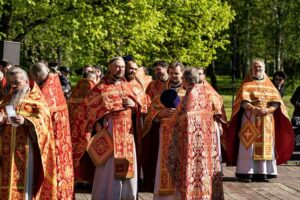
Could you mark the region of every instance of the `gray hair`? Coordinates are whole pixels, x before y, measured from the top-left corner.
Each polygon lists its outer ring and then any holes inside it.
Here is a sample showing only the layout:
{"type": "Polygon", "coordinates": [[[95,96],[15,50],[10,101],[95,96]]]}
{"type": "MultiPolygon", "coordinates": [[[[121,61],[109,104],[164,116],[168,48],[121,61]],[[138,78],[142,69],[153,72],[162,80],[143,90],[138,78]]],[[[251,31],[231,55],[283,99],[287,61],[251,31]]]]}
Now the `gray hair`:
{"type": "Polygon", "coordinates": [[[44,77],[46,77],[50,71],[46,64],[42,62],[38,62],[30,66],[29,70],[29,74],[39,78],[44,77]]]}
{"type": "Polygon", "coordinates": [[[13,67],[9,69],[7,73],[7,77],[9,81],[10,80],[12,76],[13,76],[19,73],[22,75],[22,79],[26,81],[28,81],[29,80],[28,75],[26,71],[19,67],[13,67]]]}
{"type": "Polygon", "coordinates": [[[254,58],[256,59],[253,59],[251,66],[252,67],[255,63],[259,63],[258,62],[262,64],[262,65],[265,70],[265,64],[263,60],[258,58],[254,58]]]}
{"type": "Polygon", "coordinates": [[[114,57],[109,61],[108,66],[109,67],[113,66],[118,60],[120,60],[124,62],[125,63],[124,59],[120,56],[116,57],[114,57]]]}
{"type": "Polygon", "coordinates": [[[194,68],[190,68],[186,70],[185,70],[183,74],[183,77],[190,85],[199,83],[199,73],[198,69],[194,68]]]}

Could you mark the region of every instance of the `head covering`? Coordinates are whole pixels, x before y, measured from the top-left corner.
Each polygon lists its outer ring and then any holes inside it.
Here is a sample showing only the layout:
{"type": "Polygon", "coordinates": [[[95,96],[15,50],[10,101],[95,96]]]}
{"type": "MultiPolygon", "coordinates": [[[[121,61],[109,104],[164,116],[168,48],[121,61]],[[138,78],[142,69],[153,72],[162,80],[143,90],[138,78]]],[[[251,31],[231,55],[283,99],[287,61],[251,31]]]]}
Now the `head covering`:
{"type": "Polygon", "coordinates": [[[125,56],[121,57],[123,58],[125,62],[134,61],[135,63],[135,59],[130,55],[125,56]]]}
{"type": "Polygon", "coordinates": [[[71,73],[71,69],[70,68],[65,66],[62,66],[58,69],[62,72],[71,73]]]}
{"type": "Polygon", "coordinates": [[[180,103],[180,99],[176,91],[172,89],[167,89],[169,90],[166,90],[161,94],[160,99],[161,103],[166,107],[169,108],[176,108],[179,103],[180,103]]]}

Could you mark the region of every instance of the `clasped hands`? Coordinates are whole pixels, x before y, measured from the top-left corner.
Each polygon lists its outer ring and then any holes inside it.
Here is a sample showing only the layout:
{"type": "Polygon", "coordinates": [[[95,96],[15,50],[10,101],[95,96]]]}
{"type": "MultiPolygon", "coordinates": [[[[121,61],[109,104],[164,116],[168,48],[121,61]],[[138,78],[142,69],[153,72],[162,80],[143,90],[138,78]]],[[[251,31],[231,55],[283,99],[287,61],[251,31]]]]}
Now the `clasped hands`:
{"type": "Polygon", "coordinates": [[[256,115],[261,116],[265,116],[274,112],[275,110],[276,109],[272,107],[266,108],[261,108],[250,105],[247,105],[247,109],[254,113],[256,115]]]}

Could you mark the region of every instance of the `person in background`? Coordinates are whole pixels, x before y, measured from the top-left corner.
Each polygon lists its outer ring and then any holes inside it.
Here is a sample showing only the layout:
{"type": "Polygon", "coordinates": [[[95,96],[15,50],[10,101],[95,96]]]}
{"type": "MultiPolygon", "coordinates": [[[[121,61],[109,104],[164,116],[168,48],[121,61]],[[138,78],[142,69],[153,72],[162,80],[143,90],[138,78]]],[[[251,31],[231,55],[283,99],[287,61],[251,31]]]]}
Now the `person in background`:
{"type": "Polygon", "coordinates": [[[290,101],[293,105],[294,106],[294,110],[292,118],[292,125],[296,127],[300,127],[300,86],[298,86],[292,96],[290,100],[290,101]]]}
{"type": "Polygon", "coordinates": [[[260,181],[264,181],[269,178],[274,178],[278,176],[277,165],[284,163],[289,160],[292,154],[294,145],[294,135],[292,127],[288,117],[287,110],[279,93],[268,77],[265,72],[265,65],[263,61],[259,59],[255,59],[251,65],[250,71],[245,78],[238,91],[234,102],[231,120],[226,138],[227,165],[236,165],[236,176],[241,182],[260,181]]]}
{"type": "Polygon", "coordinates": [[[90,65],[85,65],[82,69],[82,76],[83,78],[87,78],[88,74],[91,72],[95,72],[95,70],[94,66],[90,65]]]}
{"type": "Polygon", "coordinates": [[[287,77],[287,75],[282,71],[276,71],[273,75],[273,77],[272,82],[279,92],[282,98],[284,96],[285,88],[285,81],[287,77]]]}
{"type": "Polygon", "coordinates": [[[57,198],[60,199],[73,200],[74,194],[74,176],[73,169],[72,148],[68,110],[65,98],[60,83],[59,76],[56,74],[50,73],[50,71],[46,64],[42,62],[38,62],[29,67],[29,71],[30,79],[35,81],[41,89],[42,93],[46,100],[50,109],[50,112],[53,126],[53,130],[55,139],[56,157],[56,164],[58,176],[57,180],[58,192],[57,198]]]}
{"type": "Polygon", "coordinates": [[[60,75],[59,67],[59,63],[55,62],[50,62],[48,65],[51,73],[58,74],[60,75]]]}
{"type": "MultiPolygon", "coordinates": [[[[143,127],[142,144],[143,147],[142,152],[142,168],[144,177],[143,182],[143,192],[149,192],[154,193],[155,176],[157,157],[158,153],[159,137],[159,126],[160,124],[158,120],[151,120],[155,118],[151,116],[157,115],[164,107],[160,102],[160,97],[161,93],[167,89],[167,84],[169,79],[168,70],[168,64],[163,61],[158,61],[153,64],[153,67],[155,72],[156,80],[151,81],[146,90],[146,94],[148,94],[151,100],[151,104],[149,108],[151,111],[149,110],[144,121],[143,127]]],[[[169,109],[171,113],[172,109],[169,109]]],[[[165,112],[166,114],[169,112],[165,112]]]]}
{"type": "MultiPolygon", "coordinates": [[[[131,87],[134,94],[137,100],[141,106],[141,114],[142,114],[140,123],[142,128],[143,124],[143,120],[148,111],[148,109],[150,105],[150,100],[149,96],[145,93],[147,87],[152,80],[152,77],[146,75],[143,67],[138,67],[137,63],[136,62],[132,56],[126,56],[122,58],[125,60],[125,78],[131,87]]],[[[137,152],[138,174],[138,183],[139,191],[143,190],[142,189],[141,163],[141,153],[142,149],[141,140],[141,131],[137,130],[137,127],[135,127],[135,123],[133,123],[133,128],[134,136],[137,152]]],[[[132,121],[136,121],[138,117],[136,112],[133,112],[132,117],[132,121]]]]}
{"type": "Polygon", "coordinates": [[[97,76],[97,82],[98,84],[101,80],[101,79],[103,76],[101,69],[101,67],[100,66],[96,66],[94,67],[95,71],[95,72],[97,76]]]}
{"type": "MultiPolygon", "coordinates": [[[[97,82],[97,76],[95,72],[93,67],[88,65],[83,68],[83,77],[78,81],[76,85],[72,90],[71,94],[67,100],[71,129],[71,133],[75,133],[74,132],[76,128],[74,124],[76,120],[75,116],[77,112],[77,109],[82,102],[85,97],[92,91],[97,82]]],[[[79,166],[74,167],[75,182],[77,187],[83,186],[87,186],[87,187],[91,186],[94,178],[95,167],[90,158],[88,154],[85,152],[81,159],[81,162],[79,166]]],[[[72,135],[72,143],[76,143],[75,135],[72,135]]]]}
{"type": "Polygon", "coordinates": [[[2,86],[2,80],[5,78],[3,73],[2,72],[1,70],[0,73],[0,101],[4,95],[4,88],[2,86]]]}
{"type": "Polygon", "coordinates": [[[10,88],[10,87],[6,79],[6,76],[7,72],[12,66],[11,62],[5,59],[4,58],[1,62],[0,60],[0,70],[3,74],[3,77],[0,82],[0,98],[9,92],[10,88]]]}
{"type": "Polygon", "coordinates": [[[69,67],[61,66],[59,69],[60,73],[59,78],[61,83],[62,89],[64,93],[65,98],[68,99],[71,93],[71,83],[69,79],[69,74],[70,76],[71,71],[69,67]]]}

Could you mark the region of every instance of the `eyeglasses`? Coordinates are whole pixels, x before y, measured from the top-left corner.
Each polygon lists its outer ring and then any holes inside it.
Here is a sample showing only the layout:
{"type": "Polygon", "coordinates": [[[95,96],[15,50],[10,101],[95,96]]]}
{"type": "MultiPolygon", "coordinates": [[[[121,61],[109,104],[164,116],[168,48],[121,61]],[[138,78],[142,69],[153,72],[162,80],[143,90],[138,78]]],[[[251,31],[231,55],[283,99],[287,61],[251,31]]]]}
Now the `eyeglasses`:
{"type": "Polygon", "coordinates": [[[275,78],[275,81],[282,81],[284,79],[280,78],[275,78]]]}

